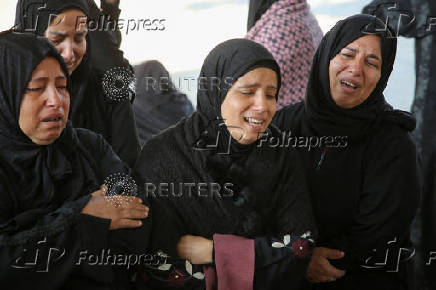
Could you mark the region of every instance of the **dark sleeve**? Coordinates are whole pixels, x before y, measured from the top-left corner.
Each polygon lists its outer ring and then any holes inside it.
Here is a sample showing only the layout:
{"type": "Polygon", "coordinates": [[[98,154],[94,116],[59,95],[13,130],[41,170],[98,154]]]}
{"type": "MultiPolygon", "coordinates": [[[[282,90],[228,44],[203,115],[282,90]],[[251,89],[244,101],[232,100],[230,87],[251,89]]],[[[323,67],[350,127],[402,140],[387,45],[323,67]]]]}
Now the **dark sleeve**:
{"type": "MultiPolygon", "coordinates": [[[[266,226],[269,230],[269,234],[254,239],[254,265],[250,264],[244,266],[248,269],[254,266],[254,289],[300,289],[303,284],[306,270],[317,231],[315,225],[305,180],[296,151],[281,155],[288,165],[282,168],[280,179],[273,181],[283,185],[277,188],[277,197],[274,203],[273,216],[266,226]]],[[[233,251],[229,260],[227,258],[224,262],[231,265],[242,259],[250,261],[242,251],[233,251]]],[[[216,248],[221,248],[218,241],[213,240],[216,248]]],[[[225,235],[220,241],[228,241],[225,235]]],[[[215,262],[219,261],[216,255],[215,262]]],[[[218,271],[218,280],[220,279],[218,271]]]]}
{"type": "Polygon", "coordinates": [[[280,187],[275,204],[274,215],[270,222],[271,232],[269,236],[255,238],[255,289],[299,289],[304,281],[305,274],[307,266],[316,237],[317,233],[307,188],[302,167],[296,151],[292,149],[288,152],[287,162],[289,170],[282,170],[278,183],[284,185],[280,187]]]}
{"type": "Polygon", "coordinates": [[[79,258],[92,254],[97,254],[99,249],[103,249],[107,247],[108,238],[109,220],[94,217],[82,214],[80,212],[91,196],[87,195],[75,201],[66,203],[61,207],[50,212],[40,209],[32,209],[13,216],[10,211],[12,188],[5,179],[0,178],[0,284],[5,285],[14,285],[13,289],[32,289],[35,285],[39,285],[45,289],[59,289],[67,284],[73,277],[88,281],[86,285],[104,285],[110,282],[112,275],[110,268],[97,266],[93,267],[83,261],[79,258]]]}
{"type": "Polygon", "coordinates": [[[177,243],[184,232],[181,220],[177,215],[166,203],[164,198],[161,200],[155,195],[154,190],[148,190],[158,184],[173,181],[165,179],[163,169],[167,168],[166,147],[165,145],[169,143],[164,141],[162,135],[151,138],[143,147],[137,161],[132,174],[145,198],[150,203],[150,212],[153,222],[149,248],[150,252],[155,253],[161,251],[172,257],[177,257],[177,243]],[[148,185],[154,185],[149,187],[148,185]]]}
{"type": "Polygon", "coordinates": [[[413,252],[410,241],[410,228],[418,205],[421,188],[417,162],[417,156],[415,146],[409,136],[397,129],[391,134],[389,129],[378,134],[367,151],[364,158],[367,162],[364,167],[363,189],[358,201],[353,225],[347,233],[333,241],[333,247],[346,251],[344,259],[330,262],[337,267],[351,271],[359,267],[361,269],[376,270],[380,269],[384,272],[398,272],[397,268],[409,261],[413,252]]]}
{"type": "MultiPolygon", "coordinates": [[[[129,175],[131,174],[130,168],[121,160],[102,136],[90,131],[86,129],[77,129],[78,134],[85,147],[92,148],[91,156],[97,162],[96,166],[99,171],[100,178],[103,180],[107,177],[114,174],[121,173],[129,175]]],[[[110,232],[110,245],[114,250],[124,254],[127,253],[144,254],[147,247],[151,229],[151,217],[142,220],[143,224],[141,227],[132,229],[123,229],[115,230],[110,232]]],[[[142,187],[138,185],[138,196],[142,198],[147,205],[147,202],[141,189],[142,187]]]]}
{"type": "Polygon", "coordinates": [[[119,14],[120,16],[121,11],[119,8],[119,0],[114,3],[115,4],[110,4],[106,1],[105,0],[101,0],[101,6],[102,14],[107,16],[108,18],[109,16],[110,27],[114,28],[116,29],[111,30],[111,33],[115,40],[119,49],[122,40],[122,36],[118,26],[119,14]]]}
{"type": "Polygon", "coordinates": [[[123,102],[115,104],[110,104],[111,108],[110,110],[111,134],[111,145],[113,149],[119,156],[129,167],[133,168],[139,153],[140,148],[136,124],[134,118],[134,114],[132,106],[128,100],[124,100],[123,102]]]}
{"type": "MultiPolygon", "coordinates": [[[[121,32],[119,31],[118,22],[119,16],[121,12],[119,8],[119,1],[114,4],[110,4],[103,0],[101,0],[101,11],[97,6],[94,0],[87,0],[89,8],[89,12],[88,21],[89,25],[88,30],[90,33],[90,35],[104,35],[105,41],[101,46],[104,50],[104,45],[110,44],[119,49],[121,42],[121,32]]],[[[100,45],[96,42],[92,42],[96,45],[100,45]]]]}
{"type": "MultiPolygon", "coordinates": [[[[97,80],[100,84],[101,93],[104,94],[104,101],[107,102],[108,126],[110,129],[108,140],[114,150],[119,156],[124,161],[131,167],[134,165],[140,148],[136,125],[134,117],[133,109],[131,105],[134,99],[135,93],[132,84],[134,78],[133,71],[128,61],[124,58],[124,54],[119,48],[119,43],[112,30],[104,29],[89,29],[88,35],[90,46],[91,60],[93,72],[97,80]],[[108,85],[104,83],[111,78],[109,77],[122,79],[123,86],[120,92],[112,93],[110,89],[104,90],[108,85]],[[121,94],[123,96],[123,100],[113,100],[121,94]]],[[[87,1],[93,2],[90,6],[90,18],[97,19],[103,15],[92,0],[87,1]]]]}

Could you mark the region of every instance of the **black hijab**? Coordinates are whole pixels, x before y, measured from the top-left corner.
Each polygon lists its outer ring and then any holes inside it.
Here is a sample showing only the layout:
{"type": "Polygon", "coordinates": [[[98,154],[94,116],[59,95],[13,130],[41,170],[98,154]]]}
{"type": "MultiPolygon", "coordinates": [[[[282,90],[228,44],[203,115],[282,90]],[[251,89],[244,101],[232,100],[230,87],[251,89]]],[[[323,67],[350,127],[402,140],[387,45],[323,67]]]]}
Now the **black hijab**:
{"type": "MultiPolygon", "coordinates": [[[[79,9],[88,17],[90,8],[87,0],[18,0],[16,8],[15,29],[21,32],[28,32],[40,36],[44,36],[47,29],[54,17],[66,10],[71,9],[79,9]]],[[[95,95],[95,89],[92,93],[87,89],[90,82],[91,60],[90,62],[91,46],[89,35],[86,36],[87,48],[81,63],[71,75],[72,89],[71,112],[69,117],[73,122],[76,127],[88,127],[86,124],[85,116],[92,116],[92,112],[89,111],[99,107],[94,104],[96,98],[86,98],[86,95],[95,95]]]]}
{"type": "Polygon", "coordinates": [[[252,41],[244,39],[233,39],[224,42],[213,49],[206,58],[202,67],[199,78],[199,83],[197,97],[197,111],[203,120],[207,125],[196,145],[202,148],[208,144],[212,144],[217,141],[217,148],[219,153],[225,153],[231,150],[231,158],[237,158],[246,154],[248,150],[255,145],[256,142],[248,145],[242,145],[232,138],[223,121],[221,114],[221,106],[228,91],[233,84],[240,77],[250,71],[260,67],[264,67],[269,68],[276,72],[278,83],[278,87],[276,95],[276,100],[278,97],[278,92],[281,84],[280,69],[272,55],[261,45],[252,41]],[[227,141],[230,140],[230,145],[227,141]]]}
{"type": "Polygon", "coordinates": [[[18,122],[22,97],[33,72],[37,65],[46,57],[53,57],[58,60],[65,75],[68,79],[68,71],[62,58],[54,47],[44,38],[28,34],[13,32],[3,32],[0,36],[0,60],[2,69],[0,75],[0,174],[7,177],[10,183],[19,187],[14,198],[18,200],[19,208],[11,209],[12,213],[25,212],[15,218],[15,223],[22,224],[35,221],[38,216],[59,207],[60,203],[69,200],[73,200],[87,191],[91,187],[98,188],[96,181],[95,170],[87,157],[78,158],[78,141],[76,133],[69,121],[60,136],[54,143],[45,146],[35,144],[21,130],[18,122]],[[67,188],[59,192],[56,188],[62,180],[67,188]]]}
{"type": "Polygon", "coordinates": [[[384,23],[374,16],[359,14],[340,21],[324,36],[315,54],[307,89],[305,109],[312,128],[320,135],[343,136],[348,136],[352,139],[366,135],[372,126],[383,119],[402,124],[410,130],[414,128],[414,121],[410,114],[396,110],[386,103],[383,93],[392,70],[395,58],[397,41],[390,29],[385,27],[384,23]],[[330,62],[342,49],[355,40],[369,34],[377,34],[381,39],[381,50],[382,60],[381,77],[375,88],[368,98],[361,104],[350,109],[345,109],[336,105],[330,94],[329,67],[330,62]]]}

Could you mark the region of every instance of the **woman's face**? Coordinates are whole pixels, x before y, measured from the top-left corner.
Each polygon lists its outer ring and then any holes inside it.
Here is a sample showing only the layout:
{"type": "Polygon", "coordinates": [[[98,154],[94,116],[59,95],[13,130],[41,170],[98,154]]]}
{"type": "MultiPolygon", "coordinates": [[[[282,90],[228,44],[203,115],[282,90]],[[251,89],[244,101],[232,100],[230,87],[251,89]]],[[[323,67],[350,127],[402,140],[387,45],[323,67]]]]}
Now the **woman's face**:
{"type": "Polygon", "coordinates": [[[238,79],[232,86],[228,92],[221,106],[221,114],[227,127],[233,138],[242,144],[250,144],[256,141],[267,128],[271,121],[276,111],[276,107],[277,77],[276,72],[268,68],[257,68],[247,73],[238,79]]]}
{"type": "Polygon", "coordinates": [[[69,111],[70,101],[70,96],[67,90],[67,79],[59,64],[58,60],[52,57],[46,57],[35,69],[32,74],[31,79],[27,85],[20,106],[19,121],[19,125],[22,131],[35,143],[39,145],[47,145],[53,143],[60,135],[66,125],[69,111]]]}
{"type": "Polygon", "coordinates": [[[53,19],[45,32],[45,37],[48,38],[57,49],[62,56],[66,64],[70,74],[79,66],[86,51],[86,45],[87,47],[86,38],[87,31],[86,24],[86,17],[84,13],[77,9],[72,9],[70,10],[66,10],[59,14],[53,19]]]}
{"type": "Polygon", "coordinates": [[[329,69],[330,91],[332,97],[335,103],[339,106],[347,109],[352,108],[364,102],[374,90],[381,76],[382,59],[381,54],[381,41],[379,36],[373,35],[367,35],[357,39],[349,44],[338,53],[330,62],[329,69]]]}

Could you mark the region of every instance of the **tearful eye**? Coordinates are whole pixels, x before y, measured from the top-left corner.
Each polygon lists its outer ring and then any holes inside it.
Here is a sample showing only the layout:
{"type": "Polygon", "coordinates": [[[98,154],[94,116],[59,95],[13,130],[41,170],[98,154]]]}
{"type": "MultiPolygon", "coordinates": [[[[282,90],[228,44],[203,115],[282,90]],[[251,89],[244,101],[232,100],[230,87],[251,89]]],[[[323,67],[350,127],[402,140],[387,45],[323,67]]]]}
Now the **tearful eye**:
{"type": "Polygon", "coordinates": [[[376,68],[378,68],[378,65],[370,62],[369,61],[366,63],[369,63],[367,64],[376,68]]]}
{"type": "Polygon", "coordinates": [[[43,88],[26,88],[26,91],[31,92],[37,92],[43,90],[43,88]]]}

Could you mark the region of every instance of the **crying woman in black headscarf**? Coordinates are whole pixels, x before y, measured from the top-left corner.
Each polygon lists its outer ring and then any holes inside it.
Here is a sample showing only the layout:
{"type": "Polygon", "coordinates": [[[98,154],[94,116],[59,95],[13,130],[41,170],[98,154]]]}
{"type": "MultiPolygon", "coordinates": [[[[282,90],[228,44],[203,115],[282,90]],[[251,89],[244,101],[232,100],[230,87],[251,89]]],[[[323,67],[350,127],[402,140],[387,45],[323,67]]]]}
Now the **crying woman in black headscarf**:
{"type": "Polygon", "coordinates": [[[32,289],[37,285],[42,289],[128,289],[130,280],[128,270],[120,264],[112,267],[112,262],[103,262],[112,259],[106,255],[98,266],[89,258],[109,249],[114,253],[130,254],[145,251],[149,221],[144,219],[148,213],[148,209],[138,197],[122,196],[118,194],[135,194],[134,183],[127,186],[129,170],[102,137],[86,129],[74,129],[68,119],[70,100],[70,87],[68,70],[59,53],[46,39],[14,32],[5,32],[0,35],[0,127],[0,283],[4,289],[32,289]],[[114,182],[124,182],[123,191],[109,197],[104,195],[103,190],[114,193],[114,182]],[[143,237],[140,242],[129,238],[132,234],[143,237]]]}
{"type": "Polygon", "coordinates": [[[152,234],[151,250],[166,258],[166,264],[145,268],[139,277],[144,277],[144,287],[166,289],[183,285],[184,289],[212,289],[217,282],[220,289],[300,289],[315,233],[304,178],[294,151],[279,145],[281,133],[270,123],[275,112],[276,102],[280,84],[280,70],[275,60],[267,50],[257,43],[242,39],[234,39],[222,43],[213,49],[205,60],[200,74],[197,101],[197,112],[147,142],[143,148],[134,172],[143,183],[146,194],[151,200],[151,206],[155,221],[152,234]],[[272,139],[277,142],[266,142],[272,139]]]}
{"type": "Polygon", "coordinates": [[[71,112],[69,117],[75,128],[86,128],[102,135],[109,143],[122,160],[132,167],[136,160],[139,150],[139,144],[133,112],[130,102],[134,95],[134,82],[133,73],[127,60],[123,58],[123,52],[118,49],[119,45],[113,36],[113,28],[98,8],[93,0],[18,0],[16,10],[15,29],[21,32],[27,32],[46,37],[56,47],[66,63],[72,84],[71,112]]]}
{"type": "Polygon", "coordinates": [[[277,113],[274,122],[283,130],[290,131],[294,137],[313,141],[297,148],[303,161],[303,167],[308,183],[315,216],[319,230],[319,238],[308,268],[307,276],[314,285],[312,289],[414,289],[411,269],[414,250],[410,241],[410,227],[416,211],[420,190],[416,151],[408,132],[415,128],[415,121],[409,113],[393,109],[385,100],[383,93],[393,67],[396,50],[396,39],[390,29],[382,22],[373,16],[365,15],[355,15],[339,22],[325,35],[315,55],[308,85],[305,102],[283,109],[277,113]]]}

